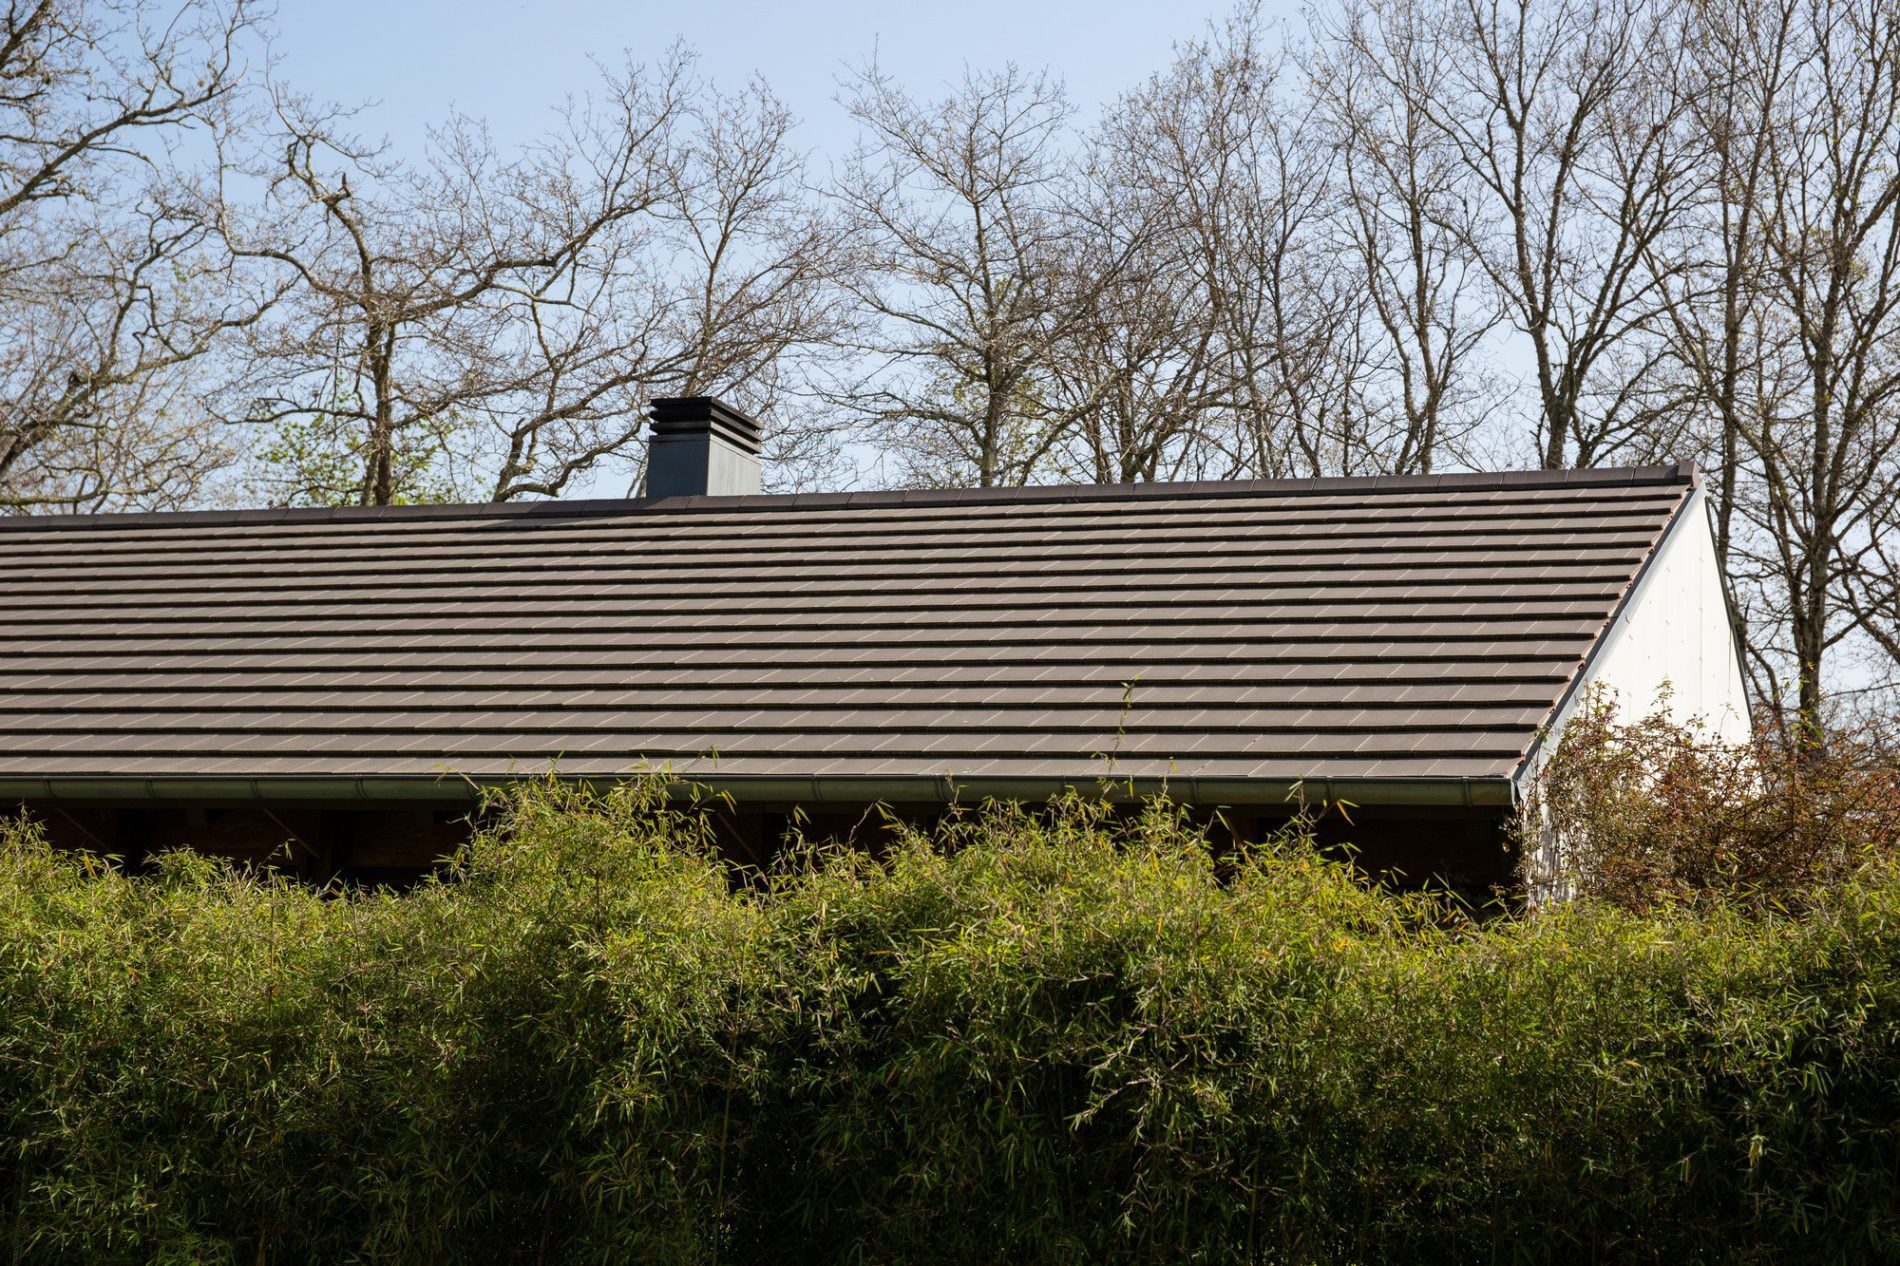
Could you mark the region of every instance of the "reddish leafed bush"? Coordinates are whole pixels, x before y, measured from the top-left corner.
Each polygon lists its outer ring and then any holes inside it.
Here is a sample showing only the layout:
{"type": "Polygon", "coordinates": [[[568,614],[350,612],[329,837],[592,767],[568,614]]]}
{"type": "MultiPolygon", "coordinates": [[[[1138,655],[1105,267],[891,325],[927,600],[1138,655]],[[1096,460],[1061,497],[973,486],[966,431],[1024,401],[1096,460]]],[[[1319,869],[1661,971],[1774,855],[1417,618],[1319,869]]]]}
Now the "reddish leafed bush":
{"type": "Polygon", "coordinates": [[[1613,704],[1599,697],[1580,709],[1536,783],[1520,825],[1527,885],[1601,897],[1640,912],[1662,903],[1717,898],[1763,907],[1801,905],[1818,886],[1841,881],[1876,856],[1900,853],[1900,762],[1892,727],[1872,724],[1832,734],[1818,747],[1797,746],[1766,730],[1742,744],[1722,741],[1701,725],[1673,722],[1664,704],[1639,721],[1620,723],[1613,704]]]}

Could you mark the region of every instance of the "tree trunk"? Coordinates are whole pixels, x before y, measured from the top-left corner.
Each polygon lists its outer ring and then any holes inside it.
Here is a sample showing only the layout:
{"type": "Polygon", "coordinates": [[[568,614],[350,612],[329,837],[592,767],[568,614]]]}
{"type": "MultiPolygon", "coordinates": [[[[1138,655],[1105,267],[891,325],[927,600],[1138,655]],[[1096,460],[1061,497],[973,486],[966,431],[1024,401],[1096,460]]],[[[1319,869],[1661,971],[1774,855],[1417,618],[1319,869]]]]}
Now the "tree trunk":
{"type": "Polygon", "coordinates": [[[394,432],[392,389],[393,332],[373,327],[370,333],[373,404],[373,418],[366,462],[364,505],[389,506],[394,500],[393,452],[394,432]]]}

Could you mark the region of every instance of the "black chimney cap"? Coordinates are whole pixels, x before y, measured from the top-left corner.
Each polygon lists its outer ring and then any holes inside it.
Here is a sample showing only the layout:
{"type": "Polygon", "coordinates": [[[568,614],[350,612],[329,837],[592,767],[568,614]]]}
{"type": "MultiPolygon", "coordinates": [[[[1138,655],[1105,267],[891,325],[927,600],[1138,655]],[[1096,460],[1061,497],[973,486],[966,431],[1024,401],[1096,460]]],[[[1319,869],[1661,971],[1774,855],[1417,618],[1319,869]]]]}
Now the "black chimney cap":
{"type": "Polygon", "coordinates": [[[757,456],[762,450],[762,427],[758,422],[714,396],[655,398],[650,405],[651,433],[656,436],[715,435],[744,452],[757,456]]]}

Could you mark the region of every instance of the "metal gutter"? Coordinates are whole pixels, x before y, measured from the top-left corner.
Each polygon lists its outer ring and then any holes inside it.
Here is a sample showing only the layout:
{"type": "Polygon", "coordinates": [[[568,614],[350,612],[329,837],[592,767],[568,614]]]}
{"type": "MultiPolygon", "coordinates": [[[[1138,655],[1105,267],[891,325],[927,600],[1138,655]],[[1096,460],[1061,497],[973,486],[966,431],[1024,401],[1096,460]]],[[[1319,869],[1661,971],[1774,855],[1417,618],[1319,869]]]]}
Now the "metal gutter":
{"type": "MultiPolygon", "coordinates": [[[[677,775],[682,796],[694,789],[729,796],[738,803],[943,804],[991,799],[1046,800],[1071,789],[1130,802],[1164,795],[1181,803],[1200,805],[1292,805],[1300,802],[1423,807],[1511,807],[1516,803],[1517,785],[1507,777],[1330,779],[1154,777],[980,777],[961,780],[945,774],[898,777],[765,777],[677,775]]],[[[0,803],[42,799],[56,802],[173,801],[380,803],[465,803],[475,799],[481,789],[532,781],[535,775],[467,777],[447,774],[439,776],[375,776],[316,778],[86,777],[23,778],[0,776],[0,803]]],[[[570,777],[561,781],[607,787],[639,775],[570,777]]]]}

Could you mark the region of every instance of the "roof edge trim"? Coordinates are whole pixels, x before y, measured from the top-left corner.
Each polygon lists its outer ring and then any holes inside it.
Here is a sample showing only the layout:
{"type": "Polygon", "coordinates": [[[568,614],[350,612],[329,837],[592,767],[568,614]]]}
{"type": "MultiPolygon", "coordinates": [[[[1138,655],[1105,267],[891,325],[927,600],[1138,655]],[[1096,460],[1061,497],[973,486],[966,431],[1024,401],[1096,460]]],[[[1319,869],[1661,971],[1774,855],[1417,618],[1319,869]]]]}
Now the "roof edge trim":
{"type": "Polygon", "coordinates": [[[1700,474],[1693,461],[1651,466],[1393,476],[1368,476],[1029,486],[1025,487],[729,496],[689,496],[372,507],[351,506],[40,515],[0,515],[0,530],[106,529],[157,524],[280,524],[433,520],[598,517],[650,512],[673,513],[752,511],[792,511],[819,508],[864,509],[945,505],[1107,501],[1152,498],[1219,498],[1269,495],[1289,497],[1335,495],[1344,492],[1380,493],[1482,491],[1687,484],[1700,484],[1700,474]]]}
{"type": "MultiPolygon", "coordinates": [[[[959,779],[949,775],[800,777],[676,775],[682,797],[699,792],[730,796],[736,802],[949,804],[994,799],[1045,800],[1072,789],[1128,802],[1165,795],[1178,802],[1199,805],[1287,805],[1334,803],[1394,806],[1512,807],[1516,804],[1517,785],[1508,777],[1416,778],[1203,778],[1193,777],[1073,778],[994,776],[959,779]]],[[[514,776],[380,776],[317,778],[113,777],[0,778],[0,805],[40,799],[65,803],[93,801],[180,801],[471,802],[481,789],[532,781],[541,775],[514,776]]],[[[605,787],[639,775],[622,777],[571,777],[561,781],[605,787]]]]}

